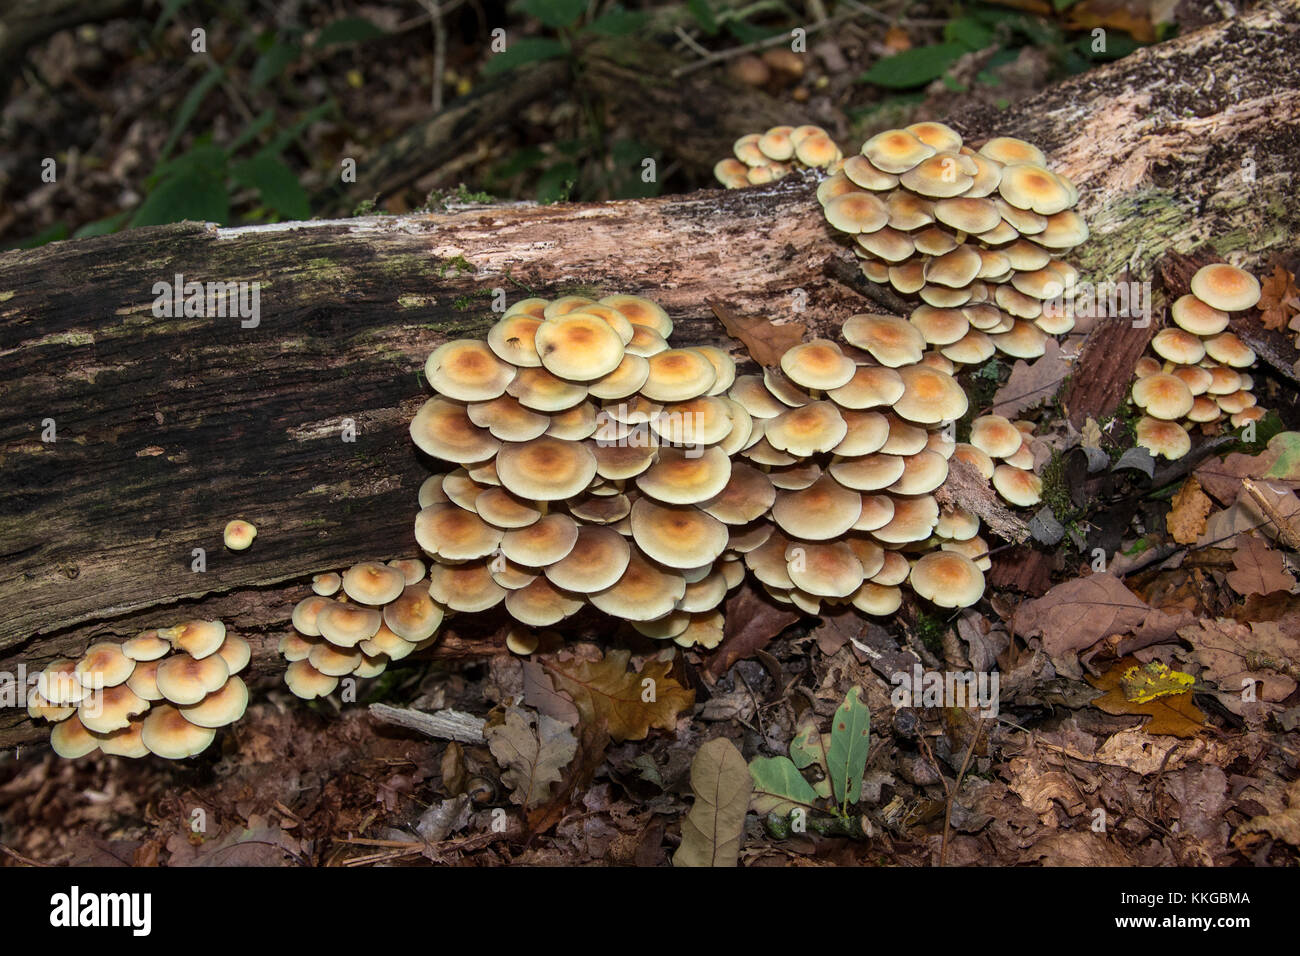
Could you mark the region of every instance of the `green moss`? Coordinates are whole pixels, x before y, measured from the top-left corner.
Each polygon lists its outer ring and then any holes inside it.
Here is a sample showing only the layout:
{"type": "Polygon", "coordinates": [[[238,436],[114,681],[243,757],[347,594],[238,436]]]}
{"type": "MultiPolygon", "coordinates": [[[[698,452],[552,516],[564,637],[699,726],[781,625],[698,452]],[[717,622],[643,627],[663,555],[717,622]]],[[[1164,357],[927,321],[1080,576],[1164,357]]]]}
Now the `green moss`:
{"type": "Polygon", "coordinates": [[[944,618],[938,615],[921,611],[918,616],[915,628],[918,637],[926,648],[937,655],[942,655],[943,637],[948,628],[948,623],[944,618]]]}
{"type": "Polygon", "coordinates": [[[438,276],[445,278],[450,275],[456,277],[467,274],[473,274],[478,270],[462,256],[458,255],[447,259],[438,261],[435,270],[438,276]]]}

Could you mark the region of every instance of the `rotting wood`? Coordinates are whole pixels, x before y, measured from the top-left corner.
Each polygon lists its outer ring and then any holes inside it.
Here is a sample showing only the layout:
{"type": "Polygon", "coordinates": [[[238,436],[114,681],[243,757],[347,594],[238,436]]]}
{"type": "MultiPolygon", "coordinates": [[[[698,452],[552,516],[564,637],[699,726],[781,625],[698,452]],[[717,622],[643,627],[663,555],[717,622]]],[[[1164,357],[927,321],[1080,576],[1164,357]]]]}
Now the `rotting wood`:
{"type": "MultiPolygon", "coordinates": [[[[591,206],[510,204],[432,215],[221,229],[190,223],[54,245],[0,256],[0,563],[0,670],[40,667],[57,655],[80,653],[94,637],[124,638],[146,626],[194,617],[221,617],[237,633],[254,635],[254,675],[276,673],[275,643],[312,574],[363,559],[414,555],[415,490],[428,471],[407,440],[406,423],[424,398],[419,373],[426,353],[447,337],[481,334],[493,318],[487,305],[495,287],[514,297],[585,290],[646,293],[664,304],[679,323],[675,341],[731,345],[703,303],[713,297],[742,312],[791,320],[792,289],[807,293],[809,336],[829,334],[868,302],[823,271],[842,251],[821,220],[811,183],[790,179],[769,187],[591,206]],[[193,280],[261,281],[261,323],[245,330],[237,319],[153,318],[153,285],[180,273],[193,280]],[[259,525],[254,548],[236,555],[221,548],[221,528],[235,515],[259,525]],[[206,548],[207,572],[191,572],[192,549],[206,548]],[[58,442],[41,441],[44,420],[54,419],[58,442]],[[342,441],[344,419],[356,422],[356,442],[342,441]]],[[[1300,230],[1300,74],[1295,69],[1300,0],[1290,1],[1146,50],[1005,110],[952,118],[971,140],[1007,133],[1045,144],[1052,162],[1076,180],[1094,237],[1073,256],[1087,279],[1137,275],[1166,248],[1189,248],[1207,234],[1233,260],[1256,266],[1300,230]],[[1255,179],[1242,180],[1240,159],[1255,155],[1255,179]]],[[[44,736],[20,711],[0,713],[0,748],[44,736]]],[[[450,634],[436,653],[457,652],[450,634]]]]}

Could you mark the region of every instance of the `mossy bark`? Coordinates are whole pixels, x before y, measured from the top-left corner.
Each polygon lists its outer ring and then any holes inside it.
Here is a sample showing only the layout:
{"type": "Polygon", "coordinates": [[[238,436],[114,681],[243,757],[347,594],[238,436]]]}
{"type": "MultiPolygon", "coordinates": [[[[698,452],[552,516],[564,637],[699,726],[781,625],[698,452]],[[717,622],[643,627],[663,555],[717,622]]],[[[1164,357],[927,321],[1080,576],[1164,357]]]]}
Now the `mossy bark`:
{"type": "MultiPolygon", "coordinates": [[[[792,178],[770,187],[598,205],[500,205],[434,215],[371,218],[236,229],[183,224],[53,245],[0,256],[0,658],[0,671],[39,668],[56,656],[79,653],[92,641],[197,616],[219,617],[254,641],[256,674],[275,671],[275,643],[312,574],[362,559],[414,556],[415,491],[428,470],[410,444],[405,426],[426,395],[419,371],[428,351],[450,337],[482,334],[494,318],[485,297],[502,288],[509,299],[582,289],[644,293],[665,304],[679,324],[675,340],[732,346],[704,303],[711,296],[738,311],[809,323],[811,334],[831,334],[850,313],[878,310],[828,268],[853,258],[823,223],[811,183],[792,178]],[[189,280],[261,282],[260,325],[243,329],[238,318],[155,318],[153,286],[178,274],[189,280]],[[222,526],[237,515],[256,523],[260,532],[251,550],[234,555],[221,547],[222,526]],[[196,548],[206,549],[206,572],[191,570],[196,548]],[[42,441],[47,419],[54,421],[56,442],[42,441]],[[348,419],[355,423],[355,443],[342,440],[348,419]]],[[[951,118],[971,140],[1008,133],[1046,144],[1053,163],[1076,179],[1094,236],[1076,259],[1089,279],[1115,278],[1132,261],[1138,274],[1158,253],[1208,239],[1255,265],[1299,230],[1300,86],[1295,0],[1139,53],[1004,112],[951,118]],[[1256,176],[1243,179],[1241,157],[1254,151],[1256,176]]],[[[0,747],[44,736],[19,710],[0,711],[0,747]]],[[[480,653],[482,643],[459,641],[442,653],[480,653]]]]}

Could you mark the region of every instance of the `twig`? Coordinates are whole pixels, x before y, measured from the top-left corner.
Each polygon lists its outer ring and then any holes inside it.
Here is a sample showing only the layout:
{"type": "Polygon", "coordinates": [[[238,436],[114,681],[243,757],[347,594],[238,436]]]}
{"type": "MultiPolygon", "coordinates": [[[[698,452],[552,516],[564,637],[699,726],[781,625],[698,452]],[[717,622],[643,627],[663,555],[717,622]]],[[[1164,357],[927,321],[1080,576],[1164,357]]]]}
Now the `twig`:
{"type": "Polygon", "coordinates": [[[31,859],[21,854],[4,844],[0,844],[0,852],[28,866],[46,868],[53,865],[31,859]]]}
{"type": "MultiPolygon", "coordinates": [[[[709,66],[747,54],[789,43],[790,37],[788,32],[780,32],[774,36],[730,49],[716,52],[707,51],[694,41],[687,42],[690,47],[702,56],[701,60],[676,68],[671,74],[673,78],[679,78],[709,66]]],[[[840,14],[824,21],[805,27],[805,34],[810,35],[853,18],[854,12],[840,14]]],[[[683,32],[679,26],[677,31],[680,38],[683,32]]]]}
{"type": "Polygon", "coordinates": [[[431,713],[374,702],[369,707],[370,714],[380,721],[414,730],[432,737],[472,744],[481,744],[485,742],[483,730],[485,720],[469,714],[449,709],[431,713]]]}
{"type": "Polygon", "coordinates": [[[1291,551],[1300,551],[1300,540],[1291,521],[1281,514],[1265,497],[1253,480],[1244,477],[1241,484],[1268,520],[1277,530],[1279,538],[1291,551]]]}
{"type": "Polygon", "coordinates": [[[981,716],[973,734],[964,759],[952,788],[948,790],[939,861],[939,867],[946,867],[947,852],[952,806],[970,762],[976,745],[982,732],[985,718],[981,716]]]}

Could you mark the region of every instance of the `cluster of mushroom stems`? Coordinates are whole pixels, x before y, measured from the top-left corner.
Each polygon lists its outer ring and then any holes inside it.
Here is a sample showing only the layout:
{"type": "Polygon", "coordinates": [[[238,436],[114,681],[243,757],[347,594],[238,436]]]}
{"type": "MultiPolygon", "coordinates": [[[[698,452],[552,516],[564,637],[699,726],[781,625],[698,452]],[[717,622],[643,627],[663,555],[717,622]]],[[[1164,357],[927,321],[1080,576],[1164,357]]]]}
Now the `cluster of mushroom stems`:
{"type": "Polygon", "coordinates": [[[1230,265],[1219,263],[1202,266],[1191,279],[1191,292],[1177,299],[1170,308],[1171,325],[1157,332],[1150,343],[1150,353],[1138,360],[1131,396],[1134,404],[1144,413],[1135,426],[1137,444],[1169,459],[1179,459],[1191,450],[1190,429],[1199,425],[1203,433],[1216,433],[1225,417],[1235,429],[1259,420],[1265,415],[1252,391],[1254,381],[1247,370],[1254,365],[1256,354],[1230,330],[1232,315],[1254,307],[1261,297],[1261,286],[1252,274],[1230,265]]]}
{"type": "Polygon", "coordinates": [[[240,719],[248,706],[248,689],[238,674],[250,663],[250,645],[238,635],[228,634],[223,622],[194,620],[174,627],[147,630],[120,644],[106,641],[92,644],[79,659],[55,659],[37,676],[36,687],[28,692],[28,715],[52,722],[51,745],[56,754],[68,759],[96,752],[138,759],[149,754],[175,760],[199,754],[214,742],[217,730],[240,719]]]}

